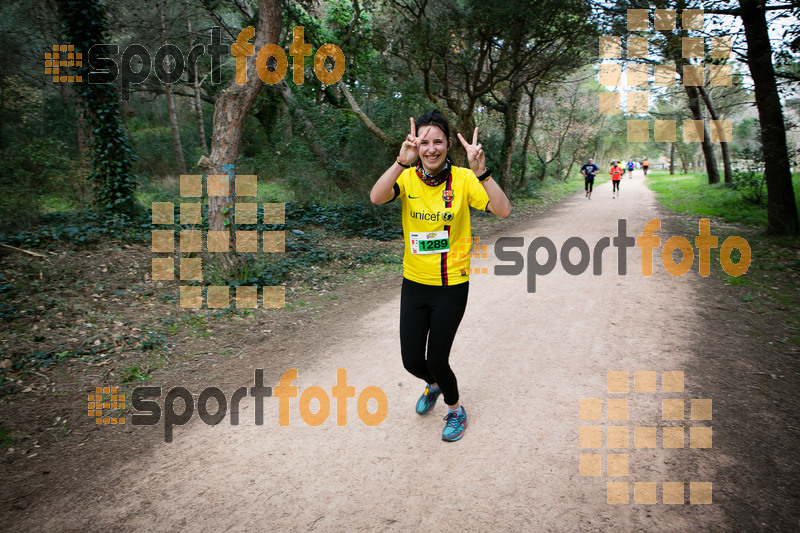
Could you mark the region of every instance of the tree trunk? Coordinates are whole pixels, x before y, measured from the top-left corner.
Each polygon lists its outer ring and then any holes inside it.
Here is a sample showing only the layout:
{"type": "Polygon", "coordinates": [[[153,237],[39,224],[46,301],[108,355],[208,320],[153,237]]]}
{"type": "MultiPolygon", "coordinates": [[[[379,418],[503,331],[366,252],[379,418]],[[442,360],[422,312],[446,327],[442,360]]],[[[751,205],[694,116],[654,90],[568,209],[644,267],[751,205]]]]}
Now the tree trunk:
{"type": "MultiPolygon", "coordinates": [[[[699,95],[698,86],[688,86],[684,86],[688,99],[688,105],[692,114],[692,118],[697,121],[703,121],[703,134],[702,147],[709,184],[715,184],[719,182],[719,174],[708,129],[703,118],[702,109],[699,102],[699,95]]],[[[666,39],[668,48],[672,59],[675,63],[676,69],[682,81],[684,80],[684,67],[690,64],[689,60],[682,55],[681,38],[688,36],[688,31],[681,29],[677,33],[670,31],[660,31],[666,39]]],[[[682,0],[676,3],[678,10],[682,11],[686,3],[682,0]]]]}
{"type": "Polygon", "coordinates": [[[504,111],[504,129],[503,142],[501,150],[501,159],[503,167],[501,176],[504,192],[509,196],[512,183],[512,163],[516,142],[516,133],[521,100],[521,85],[519,82],[520,72],[514,74],[508,86],[508,94],[506,100],[507,104],[504,111]]]}
{"type": "Polygon", "coordinates": [[[77,138],[80,168],[88,168],[88,162],[87,157],[88,151],[88,147],[90,140],[87,131],[89,131],[86,126],[85,114],[85,110],[79,103],[76,98],[74,103],[76,115],[77,138]]]}
{"type": "Polygon", "coordinates": [[[294,122],[300,126],[301,131],[301,135],[317,161],[325,170],[332,173],[337,184],[341,188],[346,188],[347,184],[340,172],[333,168],[331,155],[324,148],[315,127],[305,114],[295,98],[291,88],[284,79],[276,85],[282,100],[287,107],[294,122]]]}
{"type": "MultiPolygon", "coordinates": [[[[163,60],[165,73],[167,78],[164,85],[170,126],[177,167],[179,174],[187,174],[187,169],[183,153],[181,140],[171,83],[172,83],[171,75],[166,55],[163,60]]],[[[160,0],[157,4],[162,47],[167,44],[166,29],[164,19],[163,6],[160,0]]]]}
{"type": "MultiPolygon", "coordinates": [[[[194,65],[190,65],[191,73],[190,80],[192,84],[194,93],[193,106],[197,122],[198,133],[203,154],[207,156],[209,152],[205,134],[201,95],[199,84],[199,78],[197,70],[194,65]]],[[[187,29],[189,36],[189,49],[191,50],[194,46],[194,40],[192,34],[190,18],[187,15],[187,29]]]]}
{"type": "Polygon", "coordinates": [[[675,162],[675,154],[676,150],[675,143],[670,143],[670,154],[669,173],[670,175],[674,175],[675,162]]]}
{"type": "MultiPolygon", "coordinates": [[[[471,142],[473,132],[475,127],[476,127],[474,114],[474,101],[468,106],[466,111],[458,115],[458,127],[463,137],[471,142]]],[[[466,153],[463,149],[457,151],[455,158],[461,162],[458,164],[468,167],[466,153]]],[[[460,142],[458,144],[460,147],[460,142]]]]}
{"type": "MultiPolygon", "coordinates": [[[[87,128],[91,133],[92,169],[88,179],[91,185],[95,204],[110,215],[134,216],[142,214],[142,207],[135,198],[135,192],[138,185],[137,177],[132,173],[133,161],[129,132],[127,134],[123,116],[120,112],[120,94],[115,84],[97,83],[82,83],[72,86],[86,111],[87,128]]],[[[88,57],[88,50],[96,44],[109,42],[106,32],[106,14],[103,4],[95,0],[58,0],[59,16],[65,36],[69,42],[75,46],[75,52],[88,57]]],[[[76,74],[89,78],[89,64],[85,60],[82,66],[76,68],[76,74]]]]}
{"type": "Polygon", "coordinates": [[[513,154],[515,147],[517,122],[519,110],[519,100],[518,90],[509,96],[507,108],[506,106],[503,143],[501,151],[501,157],[503,168],[501,177],[504,191],[506,195],[510,194],[512,179],[512,166],[513,154]]]}
{"type": "Polygon", "coordinates": [[[689,165],[689,155],[687,152],[685,143],[672,143],[675,145],[678,156],[680,162],[681,170],[682,174],[687,174],[689,165]]]}
{"type": "MultiPolygon", "coordinates": [[[[217,98],[213,120],[212,143],[209,158],[201,158],[202,163],[201,167],[207,174],[232,175],[227,171],[232,170],[234,178],[230,180],[229,196],[209,196],[209,230],[218,231],[225,231],[234,226],[226,209],[233,207],[233,197],[235,189],[235,167],[239,154],[245,120],[263,85],[257,73],[255,63],[257,52],[266,44],[277,44],[281,28],[281,0],[259,0],[258,19],[254,41],[255,53],[246,59],[247,81],[241,85],[237,84],[235,78],[217,98]]],[[[223,258],[224,265],[229,268],[234,264],[233,254],[216,254],[223,258]]],[[[235,235],[232,235],[231,249],[235,251],[235,235]]]]}
{"type": "MultiPolygon", "coordinates": [[[[728,142],[724,142],[720,141],[720,146],[723,163],[724,173],[724,179],[726,184],[732,184],[732,170],[728,142]]],[[[709,95],[704,86],[699,86],[697,89],[704,102],[712,120],[717,121],[721,120],[709,95]]],[[[721,124],[718,129],[718,135],[721,140],[723,137],[723,133],[721,124]]]]}
{"type": "Polygon", "coordinates": [[[685,86],[685,90],[687,94],[689,102],[689,106],[694,120],[703,122],[703,137],[702,146],[708,178],[708,184],[714,184],[719,183],[719,175],[717,166],[713,151],[713,145],[710,140],[710,136],[704,120],[699,100],[699,92],[695,86],[685,86]]]}
{"type": "Polygon", "coordinates": [[[765,167],[765,175],[768,197],[768,233],[774,235],[796,235],[800,233],[800,227],[791,176],[790,164],[786,140],[786,133],[781,103],[777,89],[773,64],[771,47],[766,19],[765,2],[761,0],[740,0],[741,14],[746,35],[748,64],[754,84],[756,105],[758,110],[765,167]]]}
{"type": "Polygon", "coordinates": [[[527,155],[534,124],[535,120],[535,92],[536,86],[534,85],[533,89],[528,93],[529,101],[529,106],[528,111],[529,119],[523,143],[522,151],[523,155],[523,162],[519,184],[520,188],[524,188],[527,183],[527,155]]]}

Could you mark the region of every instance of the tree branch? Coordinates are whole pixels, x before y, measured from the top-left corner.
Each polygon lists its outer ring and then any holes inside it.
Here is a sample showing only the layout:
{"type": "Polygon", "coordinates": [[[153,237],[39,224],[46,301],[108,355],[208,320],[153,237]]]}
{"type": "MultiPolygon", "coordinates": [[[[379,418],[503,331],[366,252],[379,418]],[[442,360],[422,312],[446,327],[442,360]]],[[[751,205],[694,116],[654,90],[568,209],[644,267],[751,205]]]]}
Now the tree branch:
{"type": "Polygon", "coordinates": [[[344,95],[354,113],[355,113],[368,130],[375,135],[388,146],[389,142],[388,135],[371,120],[361,108],[355,100],[346,84],[340,79],[337,83],[337,85],[344,95]]]}
{"type": "Polygon", "coordinates": [[[358,0],[353,0],[354,12],[353,17],[351,21],[348,26],[346,33],[340,41],[339,46],[342,50],[349,41],[353,35],[355,29],[358,24],[360,17],[361,11],[358,0]]]}

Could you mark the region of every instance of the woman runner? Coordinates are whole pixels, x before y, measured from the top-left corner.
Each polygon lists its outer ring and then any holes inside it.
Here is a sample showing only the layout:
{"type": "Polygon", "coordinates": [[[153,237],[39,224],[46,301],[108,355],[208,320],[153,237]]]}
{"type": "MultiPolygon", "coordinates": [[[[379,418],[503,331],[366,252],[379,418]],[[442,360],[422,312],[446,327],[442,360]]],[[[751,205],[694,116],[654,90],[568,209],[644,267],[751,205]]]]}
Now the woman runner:
{"type": "Polygon", "coordinates": [[[510,202],[485,165],[485,153],[477,140],[478,128],[474,130],[472,144],[468,144],[459,132],[458,137],[466,151],[470,169],[452,166],[447,155],[452,143],[448,121],[439,111],[434,110],[410,121],[410,133],[403,143],[398,157],[376,182],[370,194],[372,203],[381,204],[400,198],[402,202],[402,220],[405,243],[400,318],[400,338],[403,363],[408,372],[428,383],[416,406],[416,412],[421,415],[429,414],[441,393],[448,407],[442,439],[446,441],[461,440],[468,422],[464,407],[460,403],[456,377],[449,365],[450,349],[466,307],[469,282],[469,259],[455,254],[453,250],[456,244],[471,237],[469,206],[494,213],[501,218],[509,217],[511,209],[510,202]]]}
{"type": "Polygon", "coordinates": [[[624,174],[624,170],[618,166],[618,162],[614,161],[610,170],[610,174],[612,177],[612,199],[616,198],[619,194],[619,187],[622,176],[624,174]]]}

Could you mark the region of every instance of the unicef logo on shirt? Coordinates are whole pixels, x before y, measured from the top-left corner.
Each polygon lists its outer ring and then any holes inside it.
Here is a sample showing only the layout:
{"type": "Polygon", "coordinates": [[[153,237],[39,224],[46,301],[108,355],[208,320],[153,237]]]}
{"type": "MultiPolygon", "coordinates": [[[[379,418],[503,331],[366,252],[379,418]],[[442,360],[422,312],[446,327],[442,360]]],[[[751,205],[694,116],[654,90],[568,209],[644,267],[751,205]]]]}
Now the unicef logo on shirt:
{"type": "Polygon", "coordinates": [[[410,217],[413,219],[433,222],[437,222],[441,221],[448,222],[452,221],[454,218],[454,214],[449,211],[438,211],[434,213],[425,211],[418,211],[410,210],[410,217]]]}

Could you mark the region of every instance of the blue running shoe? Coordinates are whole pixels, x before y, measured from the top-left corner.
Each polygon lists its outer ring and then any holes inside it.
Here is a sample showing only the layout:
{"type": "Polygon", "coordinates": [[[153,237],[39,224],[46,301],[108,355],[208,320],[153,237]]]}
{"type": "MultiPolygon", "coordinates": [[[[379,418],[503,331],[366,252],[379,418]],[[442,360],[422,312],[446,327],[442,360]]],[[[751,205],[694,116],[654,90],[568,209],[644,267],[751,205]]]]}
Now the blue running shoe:
{"type": "Polygon", "coordinates": [[[442,434],[442,440],[451,442],[461,439],[467,426],[467,417],[463,406],[461,406],[461,414],[451,411],[443,418],[446,420],[446,424],[442,434]]]}
{"type": "Polygon", "coordinates": [[[427,415],[434,407],[438,398],[441,393],[440,391],[434,391],[430,388],[430,384],[428,384],[418,401],[416,405],[416,412],[421,415],[427,415]]]}

